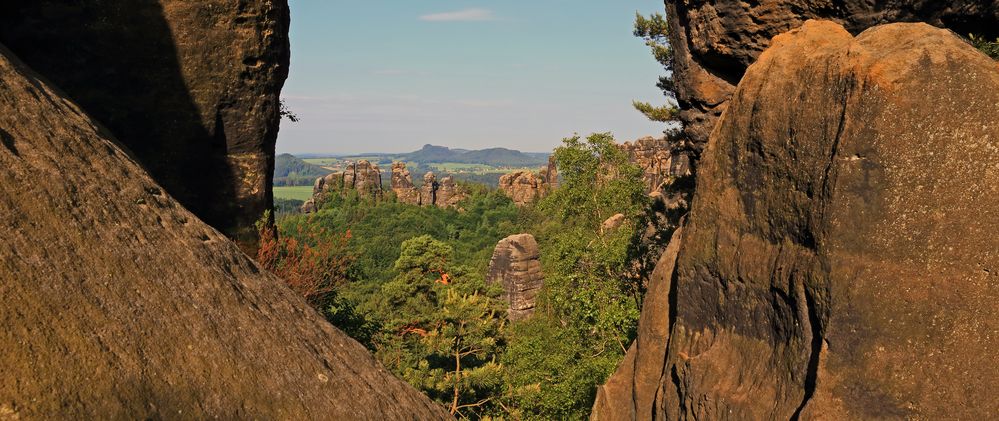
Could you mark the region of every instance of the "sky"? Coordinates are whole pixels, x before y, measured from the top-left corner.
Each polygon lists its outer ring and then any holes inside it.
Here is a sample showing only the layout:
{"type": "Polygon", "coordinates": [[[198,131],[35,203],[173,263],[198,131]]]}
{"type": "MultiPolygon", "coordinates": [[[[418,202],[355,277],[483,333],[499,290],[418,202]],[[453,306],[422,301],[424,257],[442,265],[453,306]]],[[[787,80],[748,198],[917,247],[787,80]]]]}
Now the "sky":
{"type": "Polygon", "coordinates": [[[663,11],[663,0],[498,0],[488,1],[432,0],[291,0],[292,16],[291,36],[292,56],[290,75],[281,96],[301,121],[295,123],[283,120],[277,144],[278,153],[323,153],[410,152],[428,144],[469,149],[504,147],[529,152],[548,152],[568,136],[610,131],[621,142],[662,133],[662,125],[651,122],[631,107],[631,100],[664,102],[655,80],[663,71],[642,41],[630,34],[636,11],[645,14],[663,11]]]}

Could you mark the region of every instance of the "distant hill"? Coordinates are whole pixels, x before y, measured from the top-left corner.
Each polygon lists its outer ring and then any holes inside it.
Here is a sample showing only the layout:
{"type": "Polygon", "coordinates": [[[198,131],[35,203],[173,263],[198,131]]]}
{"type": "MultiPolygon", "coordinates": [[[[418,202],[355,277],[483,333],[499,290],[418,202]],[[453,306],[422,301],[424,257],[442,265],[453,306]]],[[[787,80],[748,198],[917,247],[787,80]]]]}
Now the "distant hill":
{"type": "Polygon", "coordinates": [[[505,148],[493,148],[478,150],[453,149],[427,144],[420,150],[411,153],[399,155],[399,159],[420,163],[451,163],[480,164],[501,167],[522,167],[546,164],[548,155],[535,153],[529,154],[505,148]]]}
{"type": "Polygon", "coordinates": [[[330,171],[317,165],[308,163],[297,157],[289,154],[282,154],[277,156],[275,160],[274,185],[277,186],[311,185],[315,179],[330,173],[330,171]]]}

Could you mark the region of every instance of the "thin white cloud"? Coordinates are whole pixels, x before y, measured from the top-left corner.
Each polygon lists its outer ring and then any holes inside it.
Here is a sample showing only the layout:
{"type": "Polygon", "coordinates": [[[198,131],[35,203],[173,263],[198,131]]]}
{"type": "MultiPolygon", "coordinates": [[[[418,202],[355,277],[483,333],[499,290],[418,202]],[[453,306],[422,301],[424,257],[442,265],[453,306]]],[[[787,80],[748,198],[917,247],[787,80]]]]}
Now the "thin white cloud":
{"type": "Polygon", "coordinates": [[[419,19],[423,21],[438,22],[456,22],[479,21],[488,21],[497,19],[492,11],[487,9],[475,8],[471,8],[457,11],[421,15],[419,19]]]}

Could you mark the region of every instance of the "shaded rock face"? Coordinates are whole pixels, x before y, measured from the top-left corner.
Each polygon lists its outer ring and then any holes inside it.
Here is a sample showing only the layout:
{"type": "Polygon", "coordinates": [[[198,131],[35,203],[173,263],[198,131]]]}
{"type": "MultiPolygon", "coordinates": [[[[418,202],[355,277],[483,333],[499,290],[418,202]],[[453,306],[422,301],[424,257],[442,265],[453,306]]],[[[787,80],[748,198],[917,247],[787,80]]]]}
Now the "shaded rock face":
{"type": "MultiPolygon", "coordinates": [[[[999,369],[994,356],[999,340],[999,299],[999,253],[999,150],[994,145],[999,129],[999,65],[948,31],[921,24],[892,24],[868,29],[855,38],[837,23],[809,20],[803,27],[779,36],[747,71],[711,138],[698,178],[698,188],[684,232],[666,300],[661,291],[647,296],[641,319],[659,317],[657,333],[640,332],[636,349],[651,349],[664,364],[620,369],[635,387],[632,400],[621,393],[607,405],[622,409],[623,418],[700,419],[989,419],[999,412],[999,369]],[[653,386],[637,378],[640,369],[662,373],[653,386]]],[[[598,412],[594,417],[614,420],[615,412],[598,412]]],[[[628,383],[618,377],[608,383],[628,383]]]]}
{"type": "Polygon", "coordinates": [[[970,0],[923,1],[919,0],[851,0],[832,2],[825,0],[782,0],[763,2],[749,2],[730,0],[666,0],[666,6],[674,57],[675,89],[681,110],[680,118],[684,124],[683,142],[675,147],[683,155],[696,159],[707,143],[710,134],[744,72],[769,45],[772,37],[799,26],[808,19],[828,19],[840,23],[850,32],[855,34],[875,25],[894,22],[924,22],[951,29],[960,34],[978,33],[994,40],[999,34],[999,2],[970,0]]]}
{"type": "Polygon", "coordinates": [[[358,419],[448,419],[447,412],[381,368],[362,346],[333,327],[274,276],[262,270],[221,233],[207,225],[173,199],[96,120],[0,48],[0,236],[0,286],[5,304],[0,307],[0,368],[0,416],[10,419],[358,419]]]}
{"type": "Polygon", "coordinates": [[[530,317],[534,312],[536,296],[543,284],[543,275],[541,269],[539,249],[535,238],[530,234],[517,234],[505,238],[498,243],[491,258],[486,279],[486,284],[497,284],[502,285],[505,291],[505,299],[509,303],[508,318],[513,321],[520,320],[530,317]]]}
{"type": "Polygon", "coordinates": [[[120,140],[167,191],[200,218],[250,249],[256,248],[255,222],[272,206],[271,175],[274,169],[274,149],[279,123],[279,93],[287,75],[290,49],[288,38],[289,16],[287,0],[98,0],[86,1],[32,0],[0,3],[0,40],[29,65],[67,93],[120,140]]]}
{"type": "Polygon", "coordinates": [[[335,172],[316,179],[313,188],[313,197],[303,204],[301,209],[304,213],[315,212],[329,194],[341,194],[347,191],[355,191],[362,197],[378,200],[383,194],[380,168],[366,160],[361,161],[348,163],[343,171],[335,172]]]}
{"type": "Polygon", "coordinates": [[[391,184],[391,188],[400,202],[409,204],[418,205],[420,202],[420,191],[414,187],[410,173],[406,168],[405,162],[394,162],[392,165],[391,184]]]}

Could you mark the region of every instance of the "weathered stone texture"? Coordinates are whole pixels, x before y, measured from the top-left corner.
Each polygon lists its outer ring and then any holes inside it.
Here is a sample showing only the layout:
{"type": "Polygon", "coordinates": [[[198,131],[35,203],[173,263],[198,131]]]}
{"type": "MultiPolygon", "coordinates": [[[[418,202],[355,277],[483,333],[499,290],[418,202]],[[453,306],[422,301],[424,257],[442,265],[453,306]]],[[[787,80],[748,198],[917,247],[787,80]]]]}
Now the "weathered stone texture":
{"type": "Polygon", "coordinates": [[[29,65],[68,94],[115,135],[166,190],[200,218],[238,241],[248,249],[255,249],[256,235],[254,224],[272,205],[272,175],[274,168],[274,148],[279,124],[279,93],[287,75],[290,50],[288,38],[289,16],[287,0],[97,0],[85,1],[35,0],[0,2],[0,40],[29,65]]]}
{"type": "Polygon", "coordinates": [[[536,296],[543,284],[543,275],[541,269],[539,247],[532,234],[517,234],[505,238],[498,243],[491,259],[486,279],[487,284],[498,284],[504,287],[506,300],[509,304],[508,318],[515,321],[530,317],[534,312],[536,296]]]}
{"type": "Polygon", "coordinates": [[[334,328],[279,279],[260,268],[221,233],[207,225],[173,199],[97,121],[0,47],[0,237],[0,293],[4,301],[0,309],[0,419],[448,419],[442,408],[381,368],[364,347],[334,328]]]}
{"type": "MultiPolygon", "coordinates": [[[[668,296],[650,291],[642,316],[669,320],[665,366],[636,362],[631,374],[636,380],[639,369],[662,370],[654,404],[624,397],[604,403],[639,419],[989,419],[999,412],[999,369],[993,352],[999,345],[999,268],[999,147],[999,65],[950,32],[924,24],[891,24],[868,29],[855,38],[835,22],[813,21],[778,37],[747,70],[712,136],[697,177],[698,188],[684,232],[668,296]]],[[[642,331],[637,349],[649,338],[664,336],[642,331]]]]}

